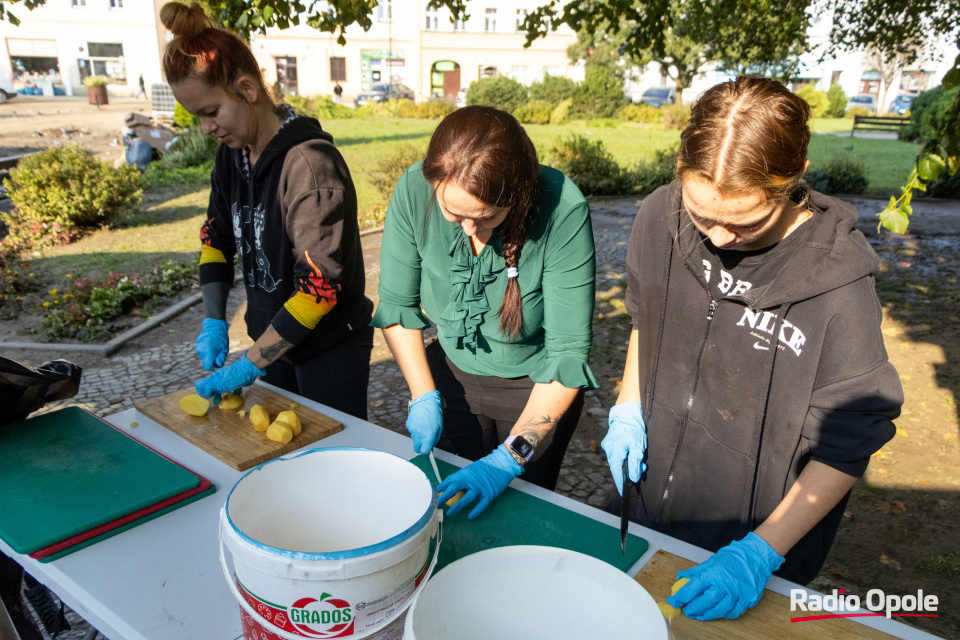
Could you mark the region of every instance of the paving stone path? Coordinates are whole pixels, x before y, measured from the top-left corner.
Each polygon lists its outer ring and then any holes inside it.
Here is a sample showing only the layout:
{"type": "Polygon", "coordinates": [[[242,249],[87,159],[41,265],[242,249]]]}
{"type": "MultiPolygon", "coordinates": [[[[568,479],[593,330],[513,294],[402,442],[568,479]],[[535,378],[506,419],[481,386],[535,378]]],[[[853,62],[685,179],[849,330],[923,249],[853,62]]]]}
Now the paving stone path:
{"type": "MultiPolygon", "coordinates": [[[[205,375],[193,350],[195,331],[178,330],[166,344],[140,350],[126,348],[117,355],[102,361],[102,366],[88,366],[84,369],[80,391],[73,399],[45,406],[44,412],[66,405],[80,406],[102,417],[131,408],[136,402],[186,388],[205,375]]],[[[599,442],[605,430],[607,412],[594,392],[588,392],[580,423],[568,449],[561,471],[557,492],[601,509],[610,496],[613,486],[599,442]]],[[[378,330],[371,361],[371,375],[369,391],[369,421],[405,435],[406,404],[409,397],[401,372],[378,330]]],[[[607,281],[616,281],[625,277],[625,252],[635,206],[633,201],[620,199],[608,205],[593,205],[598,267],[598,289],[607,281]]],[[[365,261],[367,268],[367,294],[376,301],[379,258],[380,233],[363,237],[365,261]]],[[[235,320],[231,330],[231,352],[228,363],[239,358],[251,343],[235,320]]],[[[58,640],[81,640],[89,627],[75,612],[67,611],[74,630],[58,635],[58,640]]],[[[37,363],[36,355],[18,356],[25,361],[37,363]]],[[[435,338],[435,329],[425,331],[426,338],[435,338]]],[[[237,287],[231,295],[242,296],[242,288],[237,287]]],[[[242,302],[238,313],[233,317],[242,317],[242,302]]]]}

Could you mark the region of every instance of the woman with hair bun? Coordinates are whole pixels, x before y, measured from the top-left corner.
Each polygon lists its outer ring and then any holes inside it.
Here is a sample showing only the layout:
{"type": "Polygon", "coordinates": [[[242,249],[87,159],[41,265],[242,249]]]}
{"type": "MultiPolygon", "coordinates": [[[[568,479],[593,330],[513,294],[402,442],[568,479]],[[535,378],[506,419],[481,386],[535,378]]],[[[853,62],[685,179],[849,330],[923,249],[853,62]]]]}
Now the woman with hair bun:
{"type": "Polygon", "coordinates": [[[212,175],[208,217],[201,230],[200,280],[206,314],[195,347],[205,369],[214,373],[196,383],[197,394],[219,401],[220,395],[252,384],[257,378],[364,419],[373,331],[369,324],[373,304],[364,294],[365,279],[358,227],[356,195],[349,168],[318,120],[298,114],[287,104],[275,105],[251,50],[235,34],[212,26],[200,6],[170,2],[161,8],[160,19],[174,37],[168,44],[163,59],[164,72],[178,102],[199,120],[203,132],[220,140],[212,175]],[[255,343],[237,362],[224,367],[229,348],[226,300],[233,281],[236,255],[247,292],[246,330],[255,343]]]}
{"type": "Polygon", "coordinates": [[[425,159],[409,168],[400,179],[390,201],[381,249],[380,302],[372,324],[381,328],[411,390],[407,425],[418,453],[427,454],[439,442],[439,447],[475,461],[439,484],[441,504],[461,490],[467,494],[448,511],[452,515],[479,498],[468,518],[475,518],[517,475],[552,490],[557,483],[562,459],[582,410],[584,390],[597,386],[586,360],[591,346],[595,269],[594,246],[588,205],[575,185],[561,172],[539,164],[533,144],[513,115],[490,107],[470,106],[455,111],[442,121],[431,138],[425,159]],[[433,321],[439,338],[424,349],[422,330],[433,321]]]}
{"type": "Polygon", "coordinates": [[[759,601],[771,573],[805,585],[817,575],[838,530],[850,490],[865,471],[871,456],[893,436],[903,397],[898,374],[888,361],[880,329],[881,311],[872,276],[880,261],[856,228],[857,209],[839,200],[810,190],[801,181],[807,164],[809,105],[776,81],[744,76],[708,89],[692,107],[691,121],[682,134],[675,181],[646,197],[636,218],[629,246],[626,306],[634,321],[619,398],[610,412],[608,433],[602,443],[618,490],[622,492],[624,462],[639,492],[630,502],[632,520],[716,553],[707,561],[677,576],[691,580],[667,601],[693,619],[736,618],[759,601]]]}

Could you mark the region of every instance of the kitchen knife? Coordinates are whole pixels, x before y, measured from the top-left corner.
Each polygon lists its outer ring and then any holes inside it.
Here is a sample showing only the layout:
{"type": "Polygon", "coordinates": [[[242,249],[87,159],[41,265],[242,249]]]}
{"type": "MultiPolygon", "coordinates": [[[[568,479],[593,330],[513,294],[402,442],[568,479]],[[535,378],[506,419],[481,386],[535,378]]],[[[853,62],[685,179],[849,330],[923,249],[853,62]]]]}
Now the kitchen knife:
{"type": "Polygon", "coordinates": [[[628,458],[625,458],[622,465],[623,478],[622,487],[620,532],[622,553],[625,557],[625,552],[629,519],[630,494],[632,490],[633,484],[629,477],[628,462],[628,458]]]}

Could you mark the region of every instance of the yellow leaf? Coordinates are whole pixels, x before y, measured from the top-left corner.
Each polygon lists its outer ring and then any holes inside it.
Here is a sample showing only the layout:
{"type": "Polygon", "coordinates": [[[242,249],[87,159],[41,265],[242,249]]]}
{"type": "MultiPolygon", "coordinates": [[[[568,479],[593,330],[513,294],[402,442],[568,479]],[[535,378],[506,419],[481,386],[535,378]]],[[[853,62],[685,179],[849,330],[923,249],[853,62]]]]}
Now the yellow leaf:
{"type": "Polygon", "coordinates": [[[908,374],[904,374],[899,376],[902,381],[906,381],[911,379],[911,376],[908,374]]]}
{"type": "Polygon", "coordinates": [[[907,438],[909,437],[908,433],[904,430],[899,428],[897,428],[896,433],[896,435],[901,436],[899,437],[907,438]]]}

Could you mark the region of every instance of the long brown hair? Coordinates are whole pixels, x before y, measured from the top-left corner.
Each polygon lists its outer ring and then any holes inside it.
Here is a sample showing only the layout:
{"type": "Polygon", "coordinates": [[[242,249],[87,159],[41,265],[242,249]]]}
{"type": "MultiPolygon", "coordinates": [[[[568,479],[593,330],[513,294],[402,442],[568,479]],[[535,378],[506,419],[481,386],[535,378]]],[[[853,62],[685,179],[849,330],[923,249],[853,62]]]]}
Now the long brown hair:
{"type": "MultiPolygon", "coordinates": [[[[468,106],[455,111],[443,119],[432,136],[422,168],[424,177],[436,188],[448,180],[489,206],[510,208],[502,233],[504,259],[508,268],[517,268],[529,225],[539,199],[538,184],[540,169],[535,148],[520,123],[510,113],[486,106],[468,106]]],[[[500,310],[500,330],[512,339],[520,332],[523,323],[521,293],[517,278],[509,278],[500,310]]]]}
{"type": "Polygon", "coordinates": [[[214,27],[199,4],[195,2],[188,6],[177,2],[168,2],[161,8],[160,15],[161,22],[175,37],[167,44],[163,58],[164,72],[168,82],[174,85],[182,82],[192,75],[196,75],[210,85],[231,88],[236,79],[242,75],[248,76],[257,84],[262,96],[272,104],[273,100],[265,85],[258,63],[247,45],[236,35],[224,29],[214,27]]]}
{"type": "Polygon", "coordinates": [[[692,174],[710,183],[724,195],[742,195],[762,190],[770,200],[782,200],[793,196],[798,206],[805,207],[808,193],[800,184],[805,170],[810,133],[808,125],[810,110],[807,102],[776,81],[765,78],[741,76],[735,80],[715,85],[702,94],[693,105],[689,123],[682,133],[676,175],[680,180],[692,174]]]}

